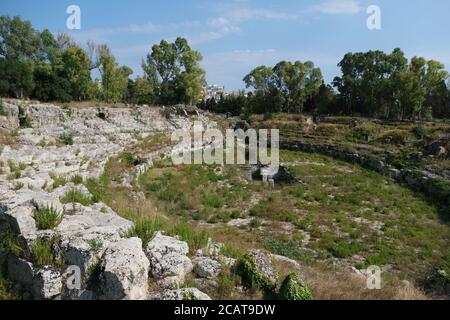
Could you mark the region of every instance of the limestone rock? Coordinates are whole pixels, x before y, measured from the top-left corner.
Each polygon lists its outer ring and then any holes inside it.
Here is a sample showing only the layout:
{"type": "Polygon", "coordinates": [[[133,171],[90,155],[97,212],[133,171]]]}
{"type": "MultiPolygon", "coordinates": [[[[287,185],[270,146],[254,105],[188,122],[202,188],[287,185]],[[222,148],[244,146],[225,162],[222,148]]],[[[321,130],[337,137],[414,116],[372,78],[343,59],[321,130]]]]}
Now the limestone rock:
{"type": "Polygon", "coordinates": [[[217,277],[220,273],[222,268],[221,269],[221,264],[217,261],[210,258],[204,257],[199,257],[195,260],[195,264],[194,271],[199,277],[204,278],[209,278],[209,279],[217,277]]]}
{"type": "Polygon", "coordinates": [[[31,287],[33,283],[34,272],[32,263],[29,262],[10,254],[8,258],[8,275],[10,279],[17,283],[26,287],[31,287]]]}
{"type": "Polygon", "coordinates": [[[207,295],[196,288],[181,288],[183,289],[171,290],[165,290],[150,297],[154,300],[211,300],[211,298],[207,295]]]}
{"type": "Polygon", "coordinates": [[[62,276],[60,272],[56,270],[52,270],[51,268],[47,267],[46,268],[39,270],[36,274],[33,280],[33,287],[34,295],[36,299],[51,299],[61,294],[62,288],[63,287],[62,282],[62,276]]]}
{"type": "Polygon", "coordinates": [[[128,239],[123,239],[107,248],[102,258],[100,281],[103,292],[106,299],[121,299],[134,300],[147,298],[149,262],[142,249],[142,241],[138,238],[130,238],[128,239]]]}
{"type": "Polygon", "coordinates": [[[193,270],[192,261],[186,256],[189,251],[188,244],[184,242],[171,237],[165,236],[158,232],[157,232],[153,239],[148,244],[146,250],[147,255],[150,261],[152,275],[157,279],[166,279],[170,283],[181,284],[184,280],[186,274],[193,270]]]}
{"type": "Polygon", "coordinates": [[[254,260],[257,271],[265,278],[275,285],[277,281],[277,276],[276,272],[273,267],[271,261],[271,257],[270,255],[258,250],[252,250],[251,253],[250,253],[254,260]]]}

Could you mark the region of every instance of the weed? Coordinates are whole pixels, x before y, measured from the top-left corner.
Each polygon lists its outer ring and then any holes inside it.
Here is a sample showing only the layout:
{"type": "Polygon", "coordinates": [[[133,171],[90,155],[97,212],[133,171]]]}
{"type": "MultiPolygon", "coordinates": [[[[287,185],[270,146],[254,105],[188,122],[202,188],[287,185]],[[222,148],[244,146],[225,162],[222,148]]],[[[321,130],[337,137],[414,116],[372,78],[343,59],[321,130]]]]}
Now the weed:
{"type": "Polygon", "coordinates": [[[33,217],[36,222],[37,228],[40,230],[45,230],[52,229],[58,226],[62,220],[64,214],[62,211],[58,210],[51,205],[45,206],[36,206],[33,210],[33,217]]]}

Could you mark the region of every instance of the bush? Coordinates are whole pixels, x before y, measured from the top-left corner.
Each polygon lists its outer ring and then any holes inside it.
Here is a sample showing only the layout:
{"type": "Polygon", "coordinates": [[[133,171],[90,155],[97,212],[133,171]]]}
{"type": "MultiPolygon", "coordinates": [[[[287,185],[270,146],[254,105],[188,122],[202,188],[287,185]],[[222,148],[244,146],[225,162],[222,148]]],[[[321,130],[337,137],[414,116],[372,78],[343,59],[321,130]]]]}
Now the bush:
{"type": "Polygon", "coordinates": [[[271,283],[269,279],[266,278],[257,271],[255,262],[252,256],[247,254],[239,260],[238,265],[237,271],[243,282],[243,284],[250,288],[254,288],[262,290],[266,293],[273,293],[275,290],[275,285],[271,283]]]}
{"type": "Polygon", "coordinates": [[[239,282],[239,277],[231,272],[229,268],[223,266],[222,270],[217,279],[217,298],[220,300],[225,300],[230,299],[236,287],[236,286],[239,282]]]}
{"type": "Polygon", "coordinates": [[[70,203],[78,203],[84,206],[89,206],[95,203],[95,202],[92,196],[85,195],[83,192],[77,189],[71,189],[67,194],[60,198],[61,203],[65,204],[70,203]]]}
{"type": "Polygon", "coordinates": [[[75,184],[76,185],[82,184],[83,182],[83,177],[79,175],[76,175],[71,178],[71,182],[75,184]]]}
{"type": "Polygon", "coordinates": [[[188,243],[189,247],[191,253],[195,252],[199,249],[206,247],[208,243],[209,235],[206,231],[202,230],[198,231],[186,223],[180,222],[170,229],[168,233],[172,236],[179,236],[182,241],[186,241],[188,243]]]}
{"type": "Polygon", "coordinates": [[[294,240],[288,240],[272,239],[263,243],[263,247],[269,251],[274,254],[285,256],[292,259],[300,259],[302,256],[300,249],[302,246],[300,241],[294,240]]]}
{"type": "Polygon", "coordinates": [[[88,242],[89,243],[90,251],[94,253],[98,253],[103,247],[103,242],[101,240],[97,239],[93,239],[88,242]]]}
{"type": "Polygon", "coordinates": [[[222,199],[219,196],[215,195],[204,195],[202,199],[202,204],[209,207],[218,209],[223,207],[224,203],[222,199]]]}
{"type": "Polygon", "coordinates": [[[242,251],[240,249],[233,246],[229,244],[223,244],[220,250],[219,254],[222,255],[236,259],[238,259],[242,257],[243,255],[242,251]]]}
{"type": "Polygon", "coordinates": [[[17,191],[23,188],[24,187],[24,183],[22,182],[17,182],[14,186],[14,190],[17,191]]]}
{"type": "Polygon", "coordinates": [[[51,205],[50,206],[46,205],[48,206],[42,207],[37,206],[37,207],[33,209],[33,217],[36,222],[37,228],[40,230],[45,230],[52,229],[58,226],[62,220],[64,213],[58,210],[51,205]]]}
{"type": "Polygon", "coordinates": [[[343,241],[339,241],[339,242],[334,243],[331,248],[331,252],[335,257],[340,258],[344,258],[350,256],[354,254],[358,251],[359,247],[358,243],[355,241],[353,241],[349,243],[343,241]]]}
{"type": "Polygon", "coordinates": [[[312,300],[313,298],[311,290],[305,285],[303,285],[299,282],[299,278],[297,273],[291,273],[286,277],[281,286],[279,293],[279,298],[283,300],[312,300]]]}
{"type": "Polygon", "coordinates": [[[251,229],[255,229],[260,227],[262,224],[261,220],[260,220],[257,218],[253,218],[250,222],[249,226],[250,226],[251,229]]]}
{"type": "Polygon", "coordinates": [[[125,235],[125,237],[137,237],[141,239],[144,247],[146,247],[148,243],[153,237],[156,231],[165,230],[166,226],[162,220],[156,219],[142,219],[144,220],[135,221],[134,227],[129,230],[125,235]]]}
{"type": "Polygon", "coordinates": [[[72,133],[64,133],[59,136],[59,141],[65,145],[73,145],[74,143],[74,137],[72,133]]]}
{"type": "Polygon", "coordinates": [[[416,126],[412,128],[412,130],[413,134],[419,139],[426,139],[430,137],[430,135],[428,129],[422,126],[416,126]]]}
{"type": "Polygon", "coordinates": [[[3,231],[0,235],[0,251],[3,251],[7,253],[11,253],[18,257],[21,255],[22,251],[19,240],[16,234],[14,234],[12,230],[9,227],[7,230],[3,231]]]}
{"type": "Polygon", "coordinates": [[[55,257],[52,252],[52,248],[56,243],[56,237],[48,240],[42,238],[38,238],[31,244],[31,255],[35,266],[39,268],[46,266],[62,266],[63,262],[55,257]]]}
{"type": "Polygon", "coordinates": [[[56,174],[52,173],[49,174],[49,175],[53,180],[53,186],[52,184],[53,189],[56,189],[60,187],[60,186],[64,186],[67,182],[66,178],[62,176],[56,176],[56,174]]]}

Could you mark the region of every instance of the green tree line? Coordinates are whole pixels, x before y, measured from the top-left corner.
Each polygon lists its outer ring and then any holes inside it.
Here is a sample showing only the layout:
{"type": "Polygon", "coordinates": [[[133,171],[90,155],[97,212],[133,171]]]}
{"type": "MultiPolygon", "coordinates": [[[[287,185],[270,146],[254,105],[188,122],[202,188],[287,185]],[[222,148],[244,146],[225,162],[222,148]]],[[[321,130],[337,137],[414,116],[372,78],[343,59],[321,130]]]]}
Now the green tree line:
{"type": "Polygon", "coordinates": [[[310,61],[304,63],[297,61],[293,63],[282,61],[272,68],[260,65],[243,78],[247,87],[253,90],[248,94],[242,93],[225,96],[218,101],[212,100],[204,101],[201,107],[223,113],[228,112],[235,115],[258,113],[284,112],[291,113],[307,112],[325,114],[357,115],[390,119],[424,119],[433,117],[450,118],[450,89],[447,82],[448,74],[442,63],[420,57],[414,57],[409,61],[398,47],[389,54],[379,51],[348,53],[338,64],[343,75],[335,77],[331,85],[325,85],[320,70],[310,61]]]}
{"type": "Polygon", "coordinates": [[[29,21],[24,21],[17,17],[0,16],[0,97],[29,98],[45,101],[58,101],[65,102],[73,100],[78,101],[93,99],[110,102],[126,102],[140,104],[157,104],[196,103],[201,99],[205,82],[204,73],[199,64],[202,58],[200,53],[191,49],[185,39],[179,37],[173,44],[163,41],[158,45],[154,45],[142,66],[145,76],[129,79],[133,72],[129,67],[119,65],[111,51],[106,45],[97,45],[89,41],[84,49],[65,34],[54,35],[46,29],[41,32],[34,29],[29,21]],[[100,75],[100,79],[91,79],[94,69],[100,75]]]}
{"type": "Polygon", "coordinates": [[[325,84],[320,69],[310,61],[281,61],[272,67],[260,66],[250,71],[243,79],[249,93],[242,92],[225,96],[217,101],[204,99],[205,72],[200,66],[202,55],[190,47],[186,39],[178,38],[172,43],[164,40],[152,46],[151,50],[142,63],[143,75],[131,80],[132,70],[126,66],[120,66],[108,46],[89,42],[83,48],[65,34],[54,35],[47,30],[39,31],[34,29],[29,21],[24,21],[17,17],[0,16],[0,97],[29,98],[45,101],[80,101],[93,99],[102,101],[152,105],[195,104],[212,111],[237,115],[256,113],[272,113],[276,112],[357,115],[390,119],[423,119],[433,117],[450,118],[450,92],[448,82],[448,74],[441,62],[414,56],[409,62],[400,48],[388,53],[377,51],[347,53],[340,62],[341,76],[335,77],[331,84],[325,84]],[[99,74],[99,79],[93,79],[92,74],[99,74]]]}

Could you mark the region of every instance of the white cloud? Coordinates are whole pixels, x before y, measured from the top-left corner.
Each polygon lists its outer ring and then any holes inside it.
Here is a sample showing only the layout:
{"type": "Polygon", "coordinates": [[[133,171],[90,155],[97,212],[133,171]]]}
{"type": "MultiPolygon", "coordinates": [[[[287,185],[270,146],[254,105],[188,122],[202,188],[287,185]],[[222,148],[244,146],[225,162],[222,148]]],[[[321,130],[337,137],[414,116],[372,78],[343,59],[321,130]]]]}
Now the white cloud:
{"type": "Polygon", "coordinates": [[[69,33],[76,41],[84,43],[90,40],[94,40],[97,42],[107,42],[109,38],[119,35],[128,34],[160,34],[174,31],[191,27],[195,27],[202,24],[198,21],[186,21],[178,23],[172,23],[165,25],[155,24],[150,21],[142,24],[132,24],[128,26],[123,27],[103,28],[97,28],[78,31],[73,31],[69,33]]]}
{"type": "Polygon", "coordinates": [[[327,14],[334,14],[332,15],[341,14],[355,14],[359,13],[362,9],[361,5],[360,5],[359,1],[353,0],[331,0],[318,4],[311,6],[309,11],[322,13],[327,14]]]}

